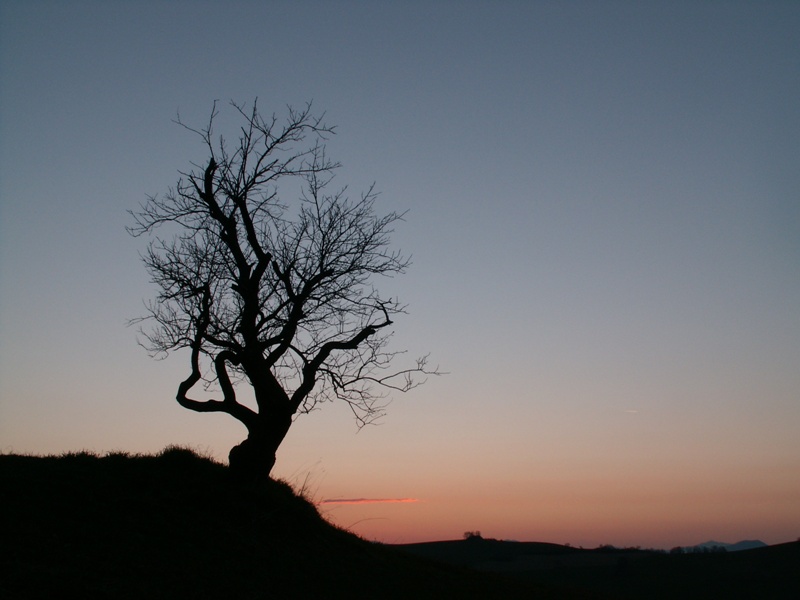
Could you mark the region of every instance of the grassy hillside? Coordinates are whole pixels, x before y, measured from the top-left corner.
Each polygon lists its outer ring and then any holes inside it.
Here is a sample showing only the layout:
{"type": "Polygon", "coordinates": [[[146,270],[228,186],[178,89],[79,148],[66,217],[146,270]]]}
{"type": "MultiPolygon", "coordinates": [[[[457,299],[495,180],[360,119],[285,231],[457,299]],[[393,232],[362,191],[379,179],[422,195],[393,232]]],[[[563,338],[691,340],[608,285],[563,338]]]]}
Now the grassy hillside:
{"type": "Polygon", "coordinates": [[[226,467],[182,449],[169,449],[157,456],[71,454],[59,457],[0,456],[0,595],[4,600],[65,597],[131,599],[221,598],[228,599],[295,598],[586,598],[598,596],[568,592],[569,585],[532,584],[429,561],[381,545],[370,543],[326,523],[308,501],[296,496],[289,486],[273,480],[250,486],[235,485],[228,476],[226,467]]]}

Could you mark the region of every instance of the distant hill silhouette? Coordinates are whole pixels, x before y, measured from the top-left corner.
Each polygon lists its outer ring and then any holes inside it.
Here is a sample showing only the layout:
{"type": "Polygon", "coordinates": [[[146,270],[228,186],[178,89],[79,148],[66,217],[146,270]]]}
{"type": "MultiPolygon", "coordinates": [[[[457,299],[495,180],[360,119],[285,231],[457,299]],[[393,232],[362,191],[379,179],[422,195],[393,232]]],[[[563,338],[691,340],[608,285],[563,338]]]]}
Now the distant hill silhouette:
{"type": "Polygon", "coordinates": [[[721,549],[730,552],[749,550],[765,547],[768,545],[761,540],[744,540],[732,544],[710,540],[706,542],[692,546],[682,548],[686,551],[691,551],[696,550],[701,551],[705,549],[721,549]]]}
{"type": "Polygon", "coordinates": [[[500,541],[491,539],[472,538],[465,540],[400,545],[396,547],[414,555],[489,572],[503,573],[531,583],[596,593],[598,598],[638,598],[651,600],[768,599],[797,600],[800,596],[800,579],[797,575],[797,567],[800,562],[800,542],[762,547],[734,552],[669,554],[655,551],[606,547],[587,550],[551,544],[500,541]]]}
{"type": "Polygon", "coordinates": [[[369,543],[324,521],[312,504],[295,494],[287,484],[269,480],[250,485],[233,484],[226,467],[184,449],[169,448],[157,456],[115,454],[99,457],[84,452],[51,458],[0,454],[0,599],[11,600],[57,598],[167,599],[374,598],[587,598],[591,595],[519,581],[421,559],[376,543],[369,543]]]}

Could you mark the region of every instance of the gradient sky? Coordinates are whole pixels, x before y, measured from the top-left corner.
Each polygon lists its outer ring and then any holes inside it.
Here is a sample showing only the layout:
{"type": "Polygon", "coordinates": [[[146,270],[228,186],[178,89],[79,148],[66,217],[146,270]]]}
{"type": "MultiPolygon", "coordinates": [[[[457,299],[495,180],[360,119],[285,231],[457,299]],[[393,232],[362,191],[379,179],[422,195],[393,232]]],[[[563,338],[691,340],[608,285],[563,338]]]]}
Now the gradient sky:
{"type": "Polygon", "coordinates": [[[185,122],[204,125],[214,100],[258,101],[266,112],[312,100],[340,130],[328,148],[343,165],[338,181],[356,193],[377,181],[381,210],[410,210],[393,241],[414,256],[410,273],[381,287],[410,304],[410,315],[397,320],[396,347],[431,356],[449,374],[394,400],[381,424],[358,432],[347,408],[333,404],[297,420],[280,451],[274,473],[305,489],[320,505],[330,519],[369,539],[397,542],[460,538],[467,529],[502,539],[663,547],[756,538],[772,543],[792,541],[800,535],[800,2],[42,2],[5,0],[0,12],[0,451],[39,453],[74,450],[154,452],[173,442],[206,451],[222,460],[246,432],[231,417],[187,412],[174,401],[177,383],[188,374],[186,354],[156,363],[136,343],[136,330],[125,326],[154,292],[138,256],[144,242],[126,236],[127,210],[176,183],[177,171],[205,158],[198,140],[171,122],[178,110],[185,122]]]}

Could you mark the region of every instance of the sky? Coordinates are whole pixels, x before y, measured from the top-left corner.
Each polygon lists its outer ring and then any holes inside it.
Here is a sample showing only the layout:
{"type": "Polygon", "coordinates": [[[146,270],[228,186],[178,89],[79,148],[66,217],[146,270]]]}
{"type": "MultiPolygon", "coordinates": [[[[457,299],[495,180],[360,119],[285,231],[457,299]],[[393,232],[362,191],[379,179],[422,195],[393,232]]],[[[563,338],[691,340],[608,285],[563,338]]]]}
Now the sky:
{"type": "Polygon", "coordinates": [[[485,537],[573,544],[660,547],[752,538],[779,544],[800,537],[800,128],[800,4],[795,2],[446,2],[202,2],[54,2],[8,0],[0,5],[0,451],[43,454],[78,450],[156,452],[170,444],[186,445],[221,459],[246,435],[243,426],[226,415],[193,414],[174,402],[177,385],[189,372],[185,353],[155,362],[137,343],[137,328],[126,325],[155,293],[138,256],[146,242],[126,235],[127,211],[176,184],[179,171],[205,159],[201,143],[172,119],[204,126],[214,101],[258,102],[266,113],[312,102],[339,131],[328,143],[328,155],[344,164],[336,179],[356,194],[376,182],[379,212],[409,211],[393,235],[393,245],[413,256],[409,273],[378,286],[409,304],[409,314],[396,320],[395,348],[426,355],[448,373],[405,395],[395,395],[381,423],[359,431],[347,407],[331,404],[297,419],[280,450],[274,472],[313,499],[328,519],[368,539],[396,543],[462,538],[463,532],[479,530],[485,537]]]}

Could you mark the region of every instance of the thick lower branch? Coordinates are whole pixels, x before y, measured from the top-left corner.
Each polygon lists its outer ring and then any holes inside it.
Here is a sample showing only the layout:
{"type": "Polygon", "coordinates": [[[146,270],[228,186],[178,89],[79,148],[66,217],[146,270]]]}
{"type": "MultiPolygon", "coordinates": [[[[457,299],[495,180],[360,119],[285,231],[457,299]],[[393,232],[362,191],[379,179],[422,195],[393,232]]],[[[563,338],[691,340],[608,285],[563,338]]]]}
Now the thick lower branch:
{"type": "Polygon", "coordinates": [[[244,424],[249,429],[257,426],[258,414],[249,408],[233,400],[198,400],[187,397],[187,393],[200,378],[195,378],[193,373],[190,377],[180,384],[176,399],[179,404],[183,407],[196,412],[220,412],[229,414],[244,424]]]}
{"type": "Polygon", "coordinates": [[[176,400],[182,407],[198,412],[223,412],[229,414],[243,423],[249,428],[255,424],[258,415],[253,411],[235,401],[235,393],[225,366],[226,359],[234,364],[239,364],[239,359],[233,352],[223,351],[216,357],[215,364],[218,378],[224,396],[222,401],[214,400],[198,400],[187,397],[189,390],[201,380],[201,375],[199,359],[205,333],[208,327],[211,302],[209,286],[205,285],[202,291],[201,314],[197,322],[197,330],[191,345],[192,350],[191,361],[192,372],[179,386],[176,400]]]}

